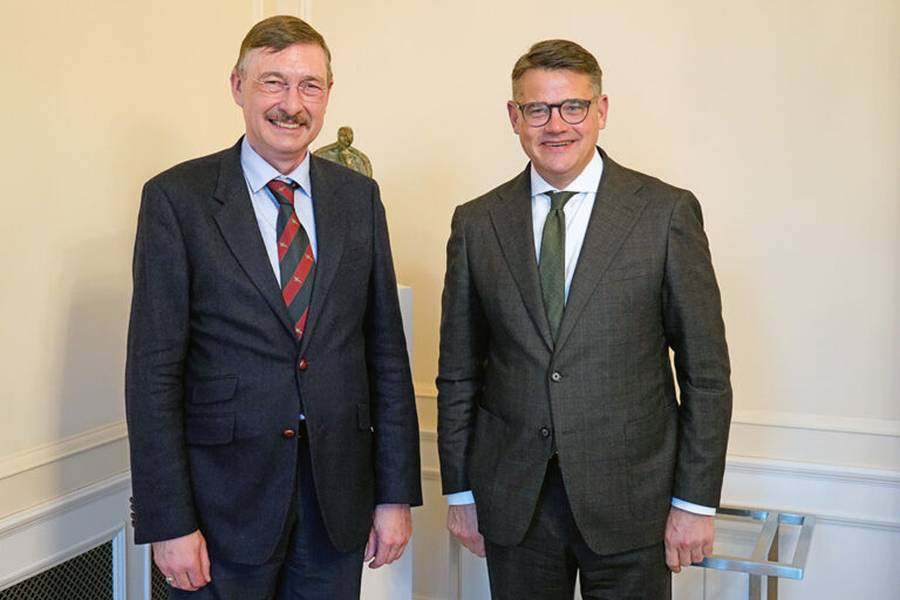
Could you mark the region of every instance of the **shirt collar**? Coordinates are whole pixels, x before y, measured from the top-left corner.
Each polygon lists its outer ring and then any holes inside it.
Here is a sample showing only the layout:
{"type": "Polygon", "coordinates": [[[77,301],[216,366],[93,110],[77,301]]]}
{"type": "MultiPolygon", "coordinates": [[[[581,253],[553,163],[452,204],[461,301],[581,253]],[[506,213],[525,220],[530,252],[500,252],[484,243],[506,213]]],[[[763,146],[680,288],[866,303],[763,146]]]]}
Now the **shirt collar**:
{"type": "Polygon", "coordinates": [[[532,197],[542,194],[546,194],[552,191],[570,191],[578,193],[596,193],[598,189],[603,169],[603,162],[598,149],[596,150],[592,159],[579,175],[569,185],[565,186],[565,190],[558,190],[549,183],[545,181],[533,166],[530,167],[531,191],[532,197]]]}
{"type": "Polygon", "coordinates": [[[245,177],[252,193],[256,194],[271,180],[277,178],[283,179],[288,178],[299,184],[302,191],[311,197],[310,174],[310,152],[308,151],[300,164],[289,174],[283,175],[253,149],[245,136],[242,141],[240,160],[245,177]]]}

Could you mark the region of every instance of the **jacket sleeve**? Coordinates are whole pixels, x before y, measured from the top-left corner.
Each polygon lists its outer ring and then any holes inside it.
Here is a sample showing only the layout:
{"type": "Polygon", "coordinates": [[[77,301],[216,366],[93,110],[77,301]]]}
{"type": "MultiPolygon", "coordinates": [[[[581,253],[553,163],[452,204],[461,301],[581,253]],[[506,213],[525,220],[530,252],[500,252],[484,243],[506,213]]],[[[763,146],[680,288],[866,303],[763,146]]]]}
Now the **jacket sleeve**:
{"type": "Polygon", "coordinates": [[[131,459],[135,536],[137,544],[176,538],[198,529],[193,502],[184,438],[183,399],[184,364],[189,340],[189,267],[184,240],[174,209],[164,191],[152,181],[144,187],[138,222],[133,264],[133,293],[127,347],[125,395],[131,459]]]}
{"type": "Polygon", "coordinates": [[[720,499],[732,406],[729,360],[722,317],[720,296],[703,227],[700,205],[692,194],[684,192],[675,202],[669,225],[666,262],[663,290],[663,313],[666,338],[674,354],[675,370],[680,391],[678,453],[672,495],[684,501],[704,506],[717,507],[720,499]]]}
{"type": "Polygon", "coordinates": [[[396,503],[417,506],[422,504],[418,422],[408,356],[404,334],[385,213],[377,185],[373,184],[373,201],[374,253],[365,323],[366,352],[375,435],[375,500],[377,504],[396,503]]]}
{"type": "Polygon", "coordinates": [[[466,227],[461,209],[457,207],[452,220],[451,233],[447,246],[447,263],[442,300],[442,313],[440,331],[439,373],[436,382],[438,390],[438,441],[443,493],[448,494],[471,489],[468,477],[468,460],[478,402],[482,393],[487,344],[487,323],[470,273],[466,235],[466,227]]]}

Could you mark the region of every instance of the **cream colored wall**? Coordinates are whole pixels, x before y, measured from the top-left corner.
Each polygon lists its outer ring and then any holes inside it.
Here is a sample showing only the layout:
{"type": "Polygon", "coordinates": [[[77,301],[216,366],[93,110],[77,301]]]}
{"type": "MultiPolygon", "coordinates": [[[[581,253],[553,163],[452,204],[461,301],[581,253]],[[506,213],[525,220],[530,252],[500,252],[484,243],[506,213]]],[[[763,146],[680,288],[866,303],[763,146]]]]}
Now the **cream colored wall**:
{"type": "MultiPolygon", "coordinates": [[[[526,0],[398,2],[311,1],[311,17],[332,45],[336,81],[323,140],[331,140],[338,125],[353,125],[358,145],[370,155],[387,204],[399,277],[415,289],[415,376],[419,393],[433,396],[445,244],[453,207],[514,176],[524,165],[524,158],[507,122],[508,76],[515,59],[539,38],[562,37],[579,40],[601,60],[611,116],[600,142],[616,160],[695,191],[701,200],[724,300],[739,420],[817,420],[833,426],[900,433],[900,111],[900,4],[892,0],[856,2],[734,2],[638,0],[627,2],[577,0],[558,5],[526,0]]],[[[422,404],[424,420],[433,420],[433,399],[422,404]]]]}
{"type": "MultiPolygon", "coordinates": [[[[525,162],[505,118],[509,71],[514,60],[535,40],[555,36],[576,38],[599,56],[612,103],[610,124],[601,141],[615,159],[697,191],[703,205],[725,302],[738,408],[730,445],[732,479],[755,468],[770,479],[750,487],[766,493],[754,497],[726,484],[728,501],[812,510],[831,519],[833,530],[888,531],[895,555],[898,529],[887,500],[887,517],[858,502],[883,489],[895,490],[900,461],[900,251],[900,7],[892,0],[848,2],[573,1],[558,6],[526,0],[489,2],[240,0],[49,2],[5,2],[0,27],[3,84],[0,156],[4,207],[0,228],[0,378],[0,524],[6,515],[127,470],[121,382],[130,285],[130,257],[141,182],[180,160],[221,149],[241,134],[241,119],[228,94],[227,77],[239,40],[256,19],[283,10],[305,15],[325,34],[335,54],[336,85],[321,145],[333,140],[338,125],[353,125],[359,146],[369,153],[385,194],[400,280],[414,288],[415,373],[425,429],[433,429],[439,298],[450,215],[454,206],[517,174],[525,162]],[[850,500],[823,507],[836,493],[817,493],[818,504],[795,494],[819,467],[785,460],[827,463],[819,479],[861,485],[850,500]]],[[[433,433],[423,435],[427,507],[417,510],[416,590],[445,590],[455,562],[446,545],[433,433]]],[[[841,541],[831,546],[878,554],[878,545],[841,541]]],[[[843,557],[818,568],[819,577],[844,571],[843,557]]]]}
{"type": "MultiPolygon", "coordinates": [[[[0,430],[0,489],[17,470],[89,439],[100,443],[121,441],[122,377],[132,239],[140,185],[147,177],[178,161],[230,145],[242,128],[225,83],[238,41],[255,18],[294,6],[324,32],[334,51],[337,81],[322,144],[344,123],[356,128],[357,142],[372,157],[389,212],[399,279],[415,288],[415,379],[425,399],[422,421],[431,427],[440,291],[449,218],[454,206],[513,176],[525,162],[505,118],[509,68],[533,40],[553,36],[576,38],[597,54],[604,68],[612,115],[601,142],[617,160],[696,190],[702,201],[723,292],[734,366],[738,408],[745,415],[768,411],[803,419],[835,417],[894,434],[900,415],[900,260],[900,134],[900,7],[888,0],[859,3],[668,3],[655,1],[566,3],[568,15],[537,2],[308,2],[235,0],[228,2],[9,3],[0,26],[5,84],[1,160],[5,184],[0,296],[4,417],[0,430]]],[[[36,496],[0,504],[0,515],[52,493],[53,485],[36,496]]]]}
{"type": "Polygon", "coordinates": [[[229,95],[227,80],[240,40],[253,21],[253,8],[247,0],[191,2],[106,0],[93,2],[6,2],[0,22],[0,71],[4,72],[0,166],[4,183],[2,224],[0,228],[0,349],[3,412],[0,422],[0,517],[127,468],[123,427],[123,364],[130,292],[130,262],[141,185],[147,178],[178,161],[222,148],[240,135],[243,122],[229,95]],[[88,457],[79,453],[96,448],[88,457]]]}

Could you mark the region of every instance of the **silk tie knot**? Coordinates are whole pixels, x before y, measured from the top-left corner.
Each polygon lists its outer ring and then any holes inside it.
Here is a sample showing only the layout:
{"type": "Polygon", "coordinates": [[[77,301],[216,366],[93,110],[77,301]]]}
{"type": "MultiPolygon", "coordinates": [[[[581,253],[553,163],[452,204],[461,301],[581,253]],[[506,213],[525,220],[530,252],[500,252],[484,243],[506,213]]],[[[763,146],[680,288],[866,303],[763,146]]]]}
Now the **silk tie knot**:
{"type": "Polygon", "coordinates": [[[567,201],[577,194],[576,192],[566,191],[562,191],[560,192],[550,192],[549,194],[551,205],[551,211],[558,211],[563,209],[567,201]]]}
{"type": "Polygon", "coordinates": [[[275,198],[280,204],[293,206],[294,196],[294,192],[299,186],[299,184],[292,180],[286,181],[277,178],[267,182],[267,187],[272,193],[275,198]]]}

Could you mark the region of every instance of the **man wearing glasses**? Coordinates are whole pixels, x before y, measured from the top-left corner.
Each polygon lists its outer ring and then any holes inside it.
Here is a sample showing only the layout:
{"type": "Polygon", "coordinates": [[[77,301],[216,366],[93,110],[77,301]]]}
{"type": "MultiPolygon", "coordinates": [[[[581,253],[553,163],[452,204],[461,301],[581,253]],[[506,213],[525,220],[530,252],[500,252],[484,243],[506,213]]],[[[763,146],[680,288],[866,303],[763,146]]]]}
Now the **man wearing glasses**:
{"type": "Polygon", "coordinates": [[[608,100],[601,90],[601,70],[594,56],[572,41],[552,40],[536,43],[515,65],[512,75],[513,100],[507,104],[510,122],[531,162],[519,176],[455,210],[447,253],[438,380],[439,445],[444,493],[449,495],[448,528],[468,549],[487,558],[493,599],[571,599],[577,575],[584,598],[670,598],[671,574],[712,552],[714,512],[719,501],[731,408],[730,370],[718,292],[698,202],[691,193],[619,165],[595,144],[607,118],[608,100]],[[673,351],[681,401],[677,403],[669,351],[673,351]]]}
{"type": "Polygon", "coordinates": [[[154,561],[170,585],[170,597],[228,600],[313,598],[358,599],[363,560],[376,568],[399,558],[411,534],[410,505],[421,504],[417,419],[384,212],[375,181],[310,154],[309,146],[321,129],[332,84],[330,53],[320,33],[294,17],[273,17],[255,25],[244,39],[231,79],[232,95],[243,112],[247,134],[230,149],[176,166],[148,181],[143,192],[134,257],[134,291],[128,345],[126,396],[132,463],[135,542],[153,544],[154,561]]]}

